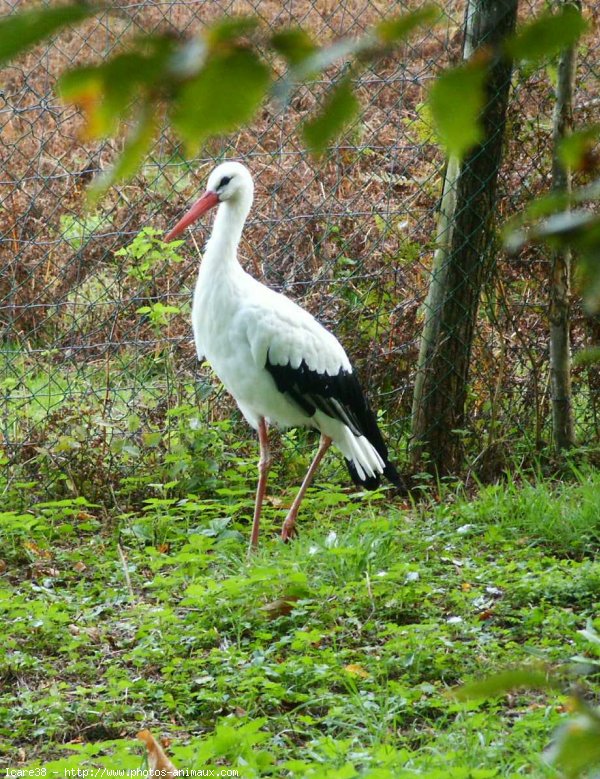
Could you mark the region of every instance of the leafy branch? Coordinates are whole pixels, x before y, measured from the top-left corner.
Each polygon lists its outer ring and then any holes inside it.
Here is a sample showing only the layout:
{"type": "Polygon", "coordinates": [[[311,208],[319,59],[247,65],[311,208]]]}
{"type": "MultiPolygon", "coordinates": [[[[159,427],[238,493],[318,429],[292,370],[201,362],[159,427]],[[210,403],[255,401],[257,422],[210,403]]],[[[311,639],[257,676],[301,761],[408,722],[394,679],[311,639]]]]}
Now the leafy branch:
{"type": "MultiPolygon", "coordinates": [[[[221,19],[190,38],[179,38],[171,33],[140,35],[131,40],[127,49],[97,64],[81,66],[62,74],[57,85],[61,97],[78,105],[84,113],[86,137],[95,139],[109,137],[129,125],[122,152],[116,163],[93,182],[89,195],[96,200],[114,183],[133,175],[150,149],[162,123],[168,120],[190,155],[199,149],[208,138],[235,130],[251,122],[267,99],[287,102],[299,83],[309,82],[334,65],[344,65],[343,72],[314,115],[305,120],[302,127],[304,142],[318,156],[361,110],[353,82],[362,69],[391,54],[419,27],[435,25],[444,14],[432,4],[418,10],[384,19],[359,37],[345,37],[321,47],[305,30],[293,27],[271,32],[252,15],[221,19]]],[[[485,83],[489,65],[498,57],[510,57],[536,64],[576,41],[588,25],[574,6],[565,6],[559,13],[545,13],[504,43],[500,51],[479,51],[468,62],[445,71],[434,84],[429,99],[437,136],[447,152],[461,157],[480,140],[479,118],[485,99],[485,83]]],[[[109,9],[102,6],[78,3],[54,8],[44,7],[7,16],[0,20],[0,66],[47,37],[109,9]]]]}

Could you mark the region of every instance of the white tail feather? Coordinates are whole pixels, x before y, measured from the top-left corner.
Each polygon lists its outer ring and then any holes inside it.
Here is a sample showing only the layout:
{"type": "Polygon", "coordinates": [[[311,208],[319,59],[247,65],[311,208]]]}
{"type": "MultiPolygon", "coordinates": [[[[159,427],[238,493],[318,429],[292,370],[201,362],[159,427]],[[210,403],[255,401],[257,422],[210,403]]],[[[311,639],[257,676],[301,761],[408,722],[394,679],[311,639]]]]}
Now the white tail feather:
{"type": "Polygon", "coordinates": [[[340,451],[346,459],[351,461],[356,469],[358,475],[361,480],[383,474],[385,465],[381,457],[365,436],[357,436],[343,423],[317,411],[315,417],[318,428],[323,434],[331,438],[334,444],[340,451]]]}

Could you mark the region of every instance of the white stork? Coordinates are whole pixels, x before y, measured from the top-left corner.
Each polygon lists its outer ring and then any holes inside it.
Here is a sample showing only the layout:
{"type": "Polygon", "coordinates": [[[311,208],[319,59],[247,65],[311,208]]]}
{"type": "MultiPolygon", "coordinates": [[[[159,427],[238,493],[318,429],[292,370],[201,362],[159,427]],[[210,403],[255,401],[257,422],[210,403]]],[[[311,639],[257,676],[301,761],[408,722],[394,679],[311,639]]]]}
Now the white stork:
{"type": "Polygon", "coordinates": [[[247,168],[239,162],[229,160],[219,165],[210,175],[205,192],[165,237],[169,242],[210,209],[218,205],[212,233],[204,253],[193,297],[192,324],[198,358],[207,360],[223,384],[234,398],[247,421],[258,433],[260,448],[259,475],[250,545],[250,549],[257,548],[261,511],[271,461],[267,426],[314,428],[321,433],[320,446],[283,524],[281,538],[286,541],[292,536],[300,504],[328,447],[333,443],[345,457],[353,482],[369,489],[376,489],[382,475],[399,487],[404,487],[403,481],[389,460],[387,448],[346,354],[337,339],[308,313],[286,297],[266,287],[243,270],[237,259],[237,251],[244,225],[253,201],[253,180],[247,168]]]}

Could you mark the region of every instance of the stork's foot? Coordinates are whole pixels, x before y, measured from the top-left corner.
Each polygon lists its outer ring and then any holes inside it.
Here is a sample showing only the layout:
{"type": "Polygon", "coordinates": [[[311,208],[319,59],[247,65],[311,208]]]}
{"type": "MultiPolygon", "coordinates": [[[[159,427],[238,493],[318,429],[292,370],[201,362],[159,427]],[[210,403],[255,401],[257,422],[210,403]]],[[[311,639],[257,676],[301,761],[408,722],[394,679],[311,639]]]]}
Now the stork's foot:
{"type": "Polygon", "coordinates": [[[295,525],[296,519],[295,517],[290,517],[288,516],[285,520],[282,527],[281,534],[281,538],[284,543],[288,542],[292,539],[298,536],[298,532],[295,525]]]}

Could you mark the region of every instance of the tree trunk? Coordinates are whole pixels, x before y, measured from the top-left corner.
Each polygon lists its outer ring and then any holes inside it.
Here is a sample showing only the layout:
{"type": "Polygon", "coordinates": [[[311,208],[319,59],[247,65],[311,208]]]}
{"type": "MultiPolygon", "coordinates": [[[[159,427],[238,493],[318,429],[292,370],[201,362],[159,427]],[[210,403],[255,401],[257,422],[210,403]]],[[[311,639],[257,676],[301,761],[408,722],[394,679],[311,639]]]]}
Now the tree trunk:
{"type": "MultiPolygon", "coordinates": [[[[558,249],[553,252],[550,285],[549,318],[550,322],[550,369],[553,433],[555,446],[559,451],[568,448],[575,443],[571,388],[570,305],[571,253],[569,249],[558,249]]],[[[553,126],[553,189],[558,192],[571,192],[571,173],[558,156],[559,141],[572,132],[573,122],[572,106],[576,68],[576,47],[562,51],[559,62],[553,126]]]]}
{"type": "MultiPolygon", "coordinates": [[[[437,233],[437,243],[428,295],[425,305],[425,322],[422,335],[413,402],[412,435],[412,463],[419,468],[427,458],[427,467],[441,474],[455,471],[462,458],[462,430],[465,424],[465,405],[470,355],[482,284],[491,265],[489,257],[490,223],[495,201],[495,187],[501,158],[512,66],[505,58],[496,57],[490,66],[486,84],[487,101],[481,118],[485,139],[461,162],[451,159],[447,168],[437,233]]],[[[467,11],[464,58],[468,58],[482,47],[495,51],[497,44],[515,29],[518,0],[470,0],[467,11]]]]}

